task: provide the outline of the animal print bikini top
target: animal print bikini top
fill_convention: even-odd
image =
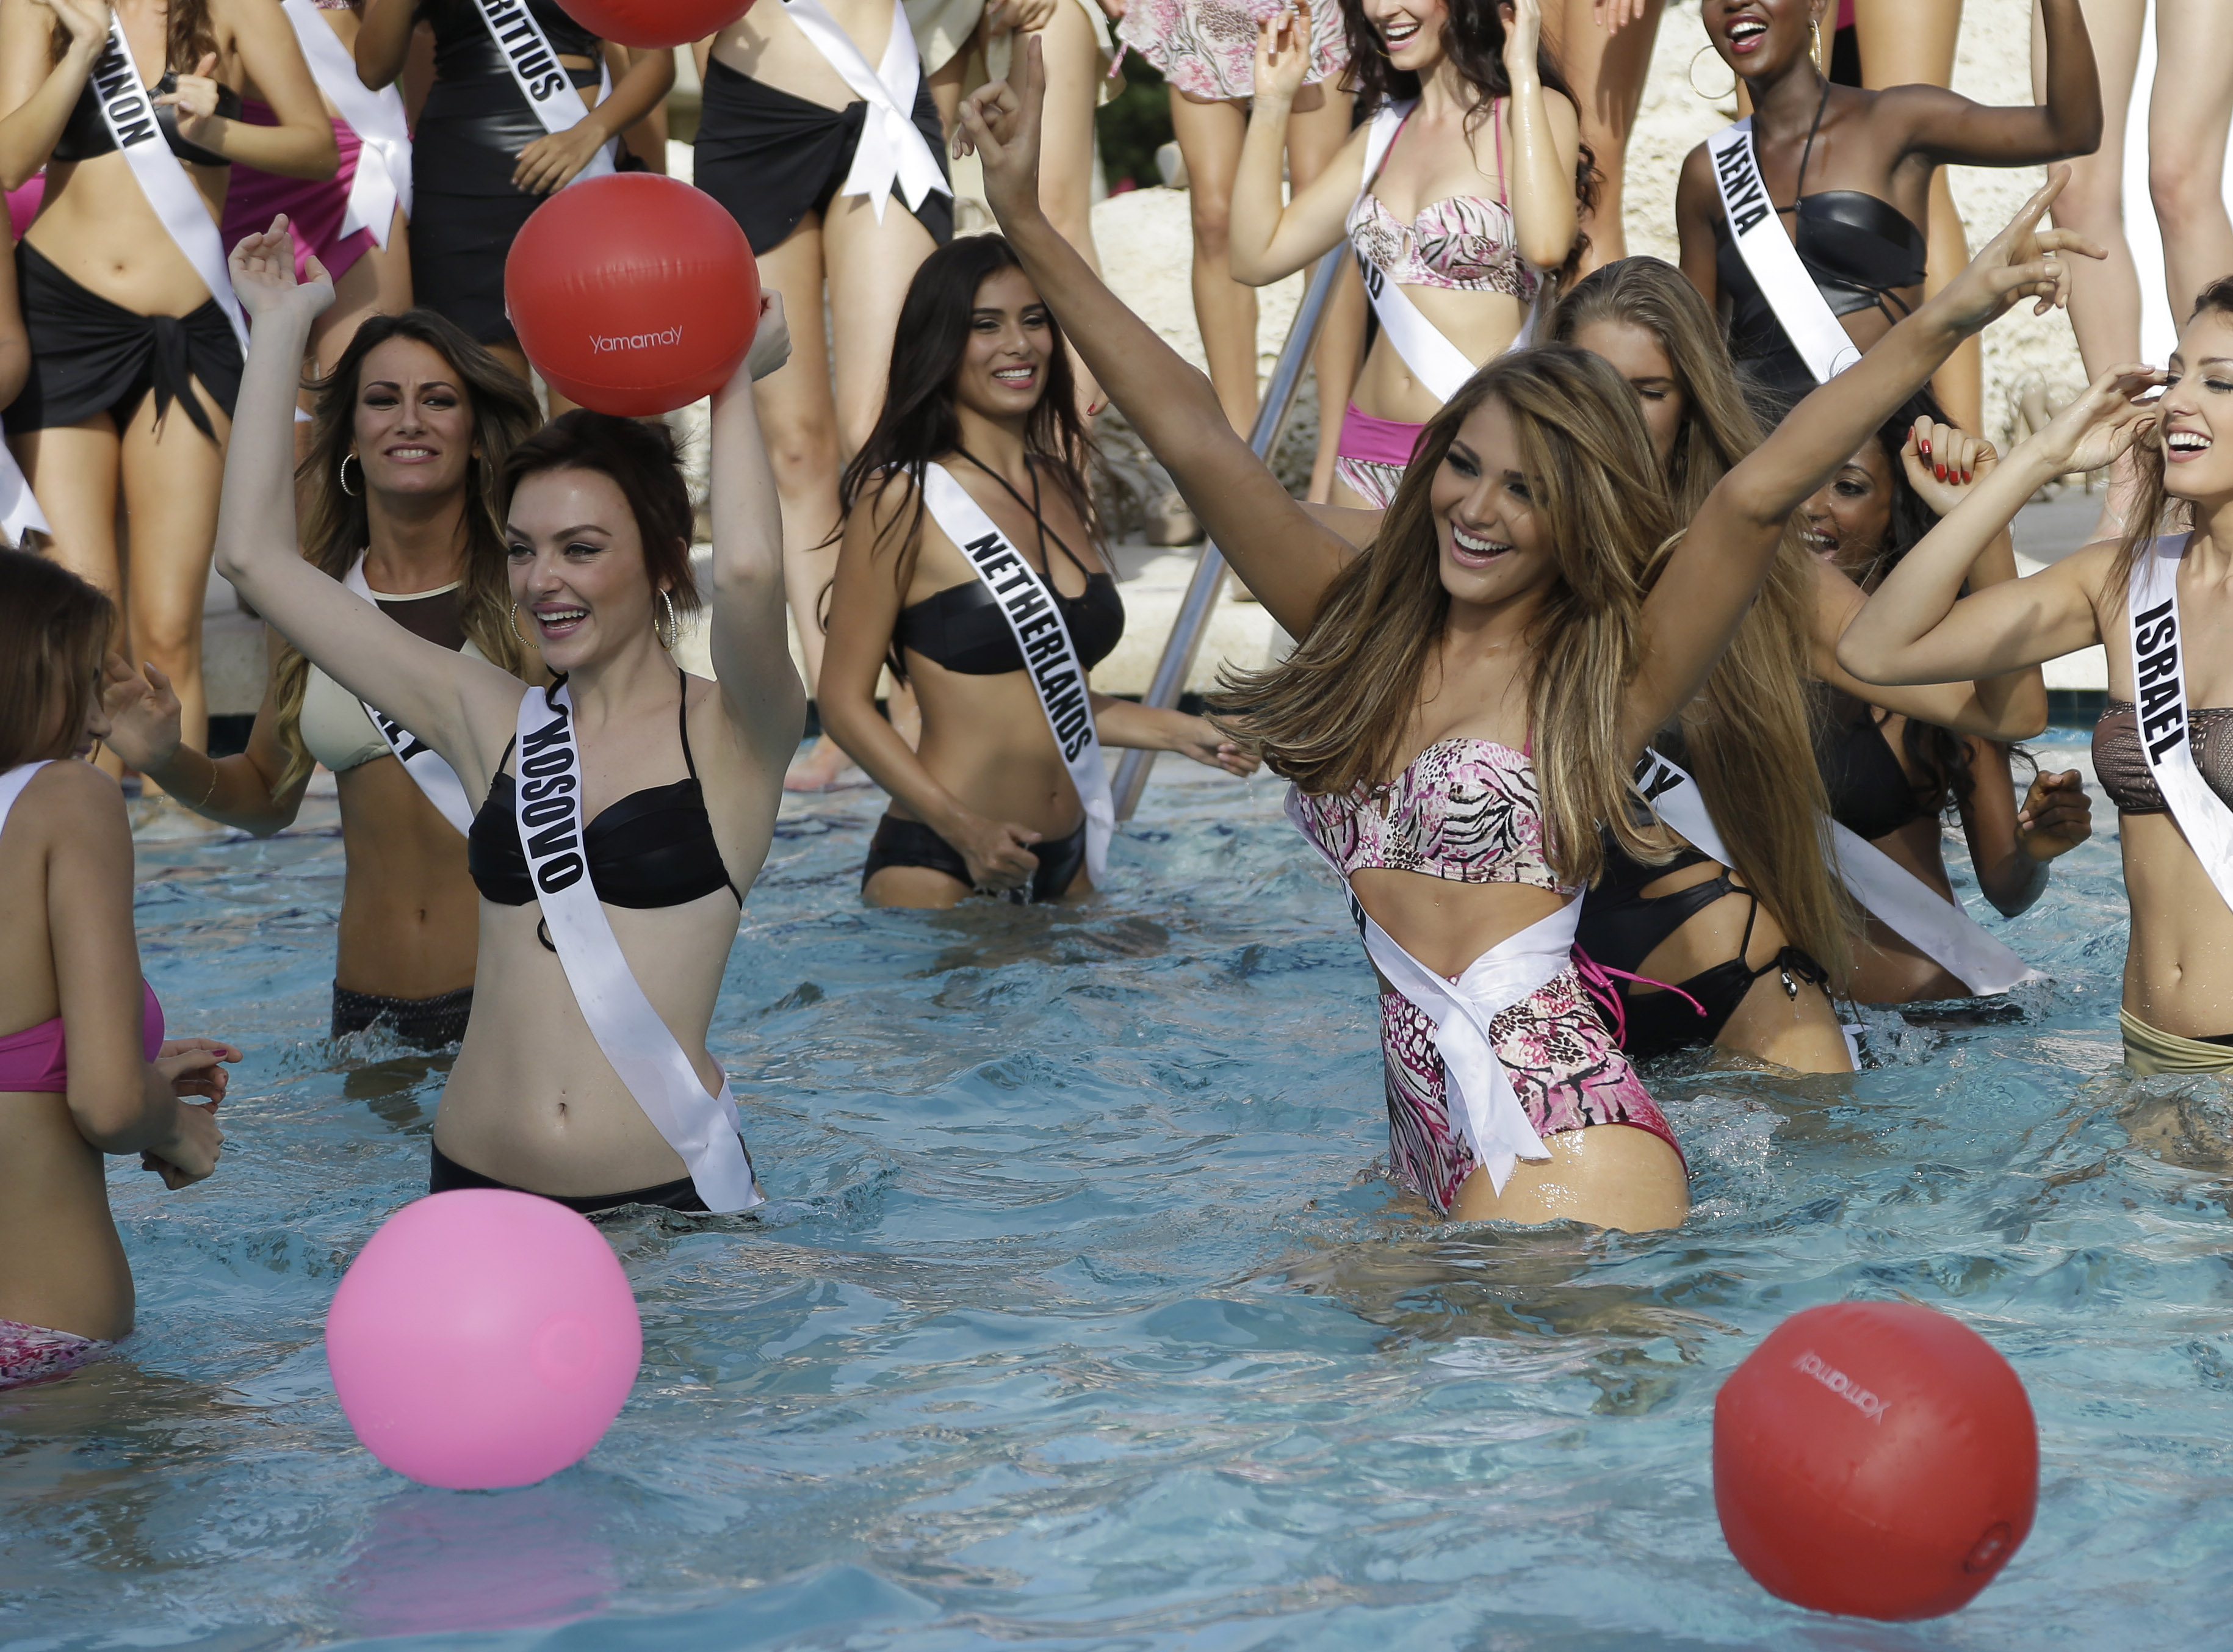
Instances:
[[[1494,200],[1472,196],[1453,196],[1428,205],[1406,225],[1370,190],[1376,177],[1368,177],[1349,214],[1346,228],[1353,246],[1362,257],[1399,285],[1504,293],[1528,302],[1533,301],[1540,279],[1519,255],[1514,217],[1506,198],[1501,144],[1501,100],[1494,101],[1486,120],[1494,133],[1500,196]],[[1379,159],[1382,166],[1396,144],[1392,137]]]
[[[1579,888],[1562,883],[1546,859],[1544,825],[1535,772],[1528,754],[1483,738],[1453,738],[1436,742],[1418,755],[1393,781],[1381,785],[1360,784],[1347,795],[1295,795],[1299,824],[1347,876],[1360,869],[1401,869],[1468,883],[1505,882],[1531,885],[1571,897]]]

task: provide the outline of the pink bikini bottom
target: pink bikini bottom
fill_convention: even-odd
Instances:
[[[1363,414],[1352,402],[1345,408],[1338,439],[1334,475],[1375,508],[1384,510],[1390,505],[1425,426]]]
[[[0,1390],[57,1379],[106,1356],[118,1346],[114,1342],[91,1338],[0,1318]]]

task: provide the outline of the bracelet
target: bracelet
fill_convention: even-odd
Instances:
[[[194,806],[197,813],[205,807],[214,792],[220,773],[217,759],[212,758],[208,759],[212,764],[212,777],[204,796],[199,803]]]

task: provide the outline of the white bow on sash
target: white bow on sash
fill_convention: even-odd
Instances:
[[[918,49],[901,0],[893,0],[891,29],[881,64],[872,70],[859,48],[817,0],[783,0],[783,10],[855,94],[869,104],[852,164],[840,191],[841,196],[868,196],[879,224],[895,184],[912,211],[933,192],[952,194],[951,187],[927,140],[911,119],[921,79]]]
[[[1387,982],[1435,1024],[1434,1040],[1442,1062],[1449,1110],[1500,1195],[1520,1160],[1548,1161],[1549,1150],[1532,1125],[1495,1050],[1489,1026],[1496,1016],[1521,1003],[1569,966],[1583,901],[1579,896],[1478,957],[1454,982],[1418,962],[1366,914],[1352,894],[1349,898],[1370,958]],[[1286,807],[1289,817],[1348,887],[1339,865],[1311,833],[1295,788],[1290,787]]]
[[[401,93],[394,85],[375,92],[360,80],[353,56],[322,18],[312,0],[282,0],[282,8],[294,30],[317,85],[359,139],[361,146],[340,234],[344,237],[368,228],[384,250],[388,241],[395,208],[400,205],[407,220],[412,210],[412,149]]]

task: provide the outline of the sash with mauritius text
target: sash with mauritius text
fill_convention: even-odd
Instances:
[[[483,22],[522,95],[548,134],[557,135],[572,129],[589,111],[541,26],[533,15],[527,0],[473,0]],[[570,183],[613,173],[615,143],[608,141]],[[609,90],[609,75],[600,64],[601,81]]]

